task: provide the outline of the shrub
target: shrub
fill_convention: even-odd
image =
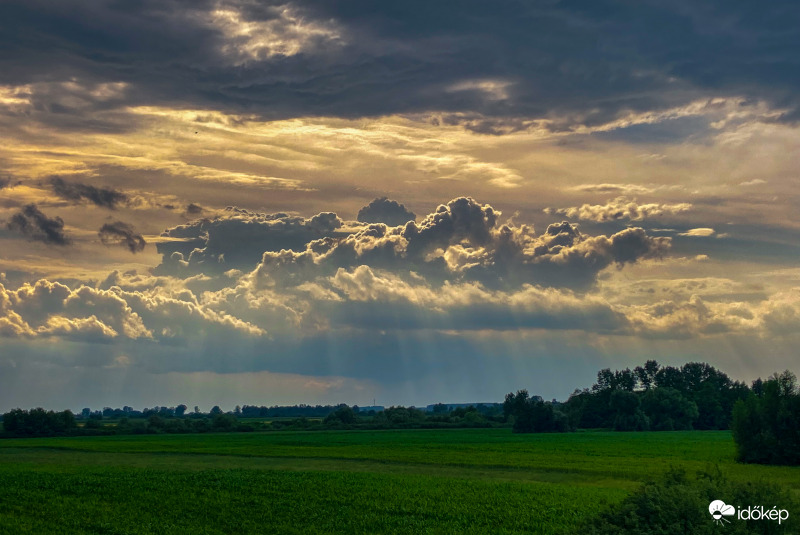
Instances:
[[[689,479],[683,471],[671,471],[660,481],[647,483],[619,504],[586,523],[579,533],[590,535],[607,535],[624,533],[628,535],[668,535],[689,534],[696,535],[739,534],[782,534],[797,533],[800,523],[794,516],[800,505],[795,497],[786,490],[764,482],[732,482],[724,478],[716,468],[709,473],[701,473],[694,479]],[[777,520],[739,520],[736,515],[723,518],[724,527],[717,525],[709,510],[710,503],[720,500],[737,508],[763,506],[765,511],[774,508],[790,511],[789,518],[779,524]]]

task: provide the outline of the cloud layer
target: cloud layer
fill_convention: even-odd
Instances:
[[[668,252],[669,238],[651,238],[641,229],[627,229],[611,236],[585,236],[569,223],[552,224],[538,237],[530,227],[499,223],[500,212],[468,197],[460,197],[440,206],[420,221],[391,227],[381,223],[346,222],[330,211],[308,218],[277,214],[269,215],[232,208],[213,220],[203,219],[168,230],[158,248],[164,262],[150,276],[115,272],[96,286],[82,285],[74,289],[60,283],[43,280],[2,292],[3,334],[18,337],[57,337],[90,341],[131,340],[158,341],[165,344],[196,344],[203,333],[215,333],[220,344],[241,337],[256,339],[268,337],[272,344],[291,344],[335,329],[436,331],[447,330],[581,329],[597,332],[624,332],[631,327],[625,315],[601,298],[575,293],[592,287],[602,269],[659,257]],[[124,246],[134,253],[144,247],[144,240],[125,222],[107,223],[99,233],[104,243]]]
[[[504,133],[542,124],[553,130],[608,124],[638,113],[668,111],[702,98],[728,97],[765,99],[786,120],[796,120],[798,105],[794,52],[799,44],[793,28],[800,16],[791,2],[774,2],[754,9],[715,1],[700,8],[691,2],[621,4],[613,1],[534,4],[465,2],[458,7],[414,1],[390,8],[362,2],[347,3],[297,0],[279,5],[234,1],[202,0],[188,4],[175,0],[126,6],[109,0],[87,4],[72,0],[57,3],[13,0],[2,3],[0,19],[5,21],[0,46],[9,51],[0,64],[4,83],[18,87],[26,84],[36,109],[58,113],[49,119],[81,129],[92,125],[87,113],[143,103],[169,105],[178,101],[206,108],[253,112],[269,119],[313,115],[350,117],[439,112],[439,121],[462,124],[479,133]],[[58,67],[52,67],[51,50],[61,50]]]
[[[0,333],[0,404],[16,384],[40,385],[31,392],[82,392],[85,385],[107,385],[112,374],[145,392],[155,374],[261,374],[271,382],[297,385],[304,374],[320,384],[405,384],[406,396],[389,402],[424,402],[432,391],[494,399],[519,386],[573,388],[563,377],[642,362],[641,357],[708,360],[746,380],[793,364],[798,327],[798,154],[800,9],[787,0],[766,3],[573,1],[567,2],[425,2],[196,0],[87,1],[6,0],[0,3],[0,222]],[[496,390],[480,390],[494,377]]]

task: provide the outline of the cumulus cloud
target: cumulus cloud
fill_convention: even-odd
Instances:
[[[232,208],[216,219],[203,219],[167,230],[159,246],[163,263],[149,275],[116,271],[94,286],[72,286],[47,280],[0,292],[0,332],[7,337],[57,337],[94,343],[112,340],[149,341],[188,347],[203,337],[214,337],[219,342],[239,337],[246,343],[276,344],[284,349],[338,326],[358,329],[445,330],[580,329],[598,332],[622,332],[630,328],[627,317],[603,298],[580,294],[594,285],[601,270],[660,256],[669,249],[669,239],[649,237],[642,229],[628,229],[610,236],[586,236],[568,221],[551,225],[540,235],[526,225],[500,224],[498,210],[465,196],[444,203],[418,222],[412,220],[398,226],[344,221],[327,211],[308,218],[278,214],[263,214]],[[133,251],[141,249],[137,235],[131,226],[116,221],[100,229],[104,243],[122,245]]]
[[[115,245],[125,247],[132,253],[141,252],[147,244],[141,234],[137,233],[132,225],[117,220],[116,222],[104,224],[98,232],[101,242],[107,246]]]
[[[764,325],[769,333],[773,335],[793,335],[800,332],[800,288],[794,288],[790,290],[777,293],[764,303],[763,308],[763,319]]]
[[[128,201],[128,196],[121,192],[106,188],[100,188],[93,186],[76,182],[68,182],[59,177],[51,177],[49,183],[55,194],[64,199],[79,202],[84,200],[101,207],[114,209],[120,204]]]
[[[800,289],[795,288],[756,299],[741,300],[732,295],[723,300],[718,296],[705,297],[695,294],[686,299],[662,300],[640,305],[614,305],[614,309],[625,315],[630,333],[643,337],[662,338],[687,338],[725,334],[745,334],[768,340],[777,336],[794,336],[800,329]]]
[[[624,307],[624,312],[631,325],[632,332],[644,337],[667,338],[688,338],[701,335],[711,335],[735,332],[757,332],[762,324],[757,308],[751,304],[742,302],[709,302],[697,295],[693,295],[686,301],[662,301],[640,306]]]
[[[562,214],[569,218],[602,222],[621,220],[641,221],[668,214],[674,215],[691,210],[693,206],[689,203],[650,203],[642,204],[633,199],[629,199],[625,197],[619,197],[601,205],[584,204],[579,207],[573,207],[547,210],[548,212]]]
[[[129,356],[128,366],[147,366],[159,371],[190,370],[236,371],[257,370],[297,373],[352,373],[380,376],[401,366],[409,355],[397,350],[380,351],[381,359],[370,357],[371,349],[395,347],[399,339],[417,345],[424,337],[446,338],[443,333],[482,336],[513,331],[579,331],[583,333],[665,339],[699,338],[738,333],[772,336],[792,335],[800,324],[800,300],[796,291],[769,297],[759,292],[747,294],[722,280],[685,280],[673,291],[633,301],[606,287],[592,288],[600,269],[616,264],[620,266],[664,253],[670,241],[650,238],[642,229],[628,229],[610,236],[586,236],[567,221],[551,225],[540,236],[527,227],[499,225],[497,210],[468,198],[459,198],[439,207],[420,222],[394,227],[376,223],[348,229],[343,237],[313,239],[301,250],[266,251],[263,262],[250,270],[229,270],[218,274],[191,273],[180,276],[115,271],[93,287],[42,280],[13,290],[0,286],[0,336],[23,339],[56,338],[80,343],[115,344]],[[358,349],[339,360],[336,344]],[[105,359],[111,367],[118,351]],[[642,293],[649,289],[643,286],[632,289]],[[268,225],[261,232],[275,232]]]
[[[38,208],[35,204],[28,204],[19,212],[13,215],[6,225],[8,229],[22,234],[31,240],[40,241],[51,244],[60,245],[68,245],[71,241],[64,231],[64,221],[59,217],[49,218],[42,212]]]
[[[162,263],[154,270],[158,274],[181,273],[222,273],[231,269],[242,269],[251,270],[259,261],[265,251],[303,250],[310,241],[326,237],[337,238],[346,236],[348,232],[340,230],[344,222],[331,212],[321,213],[308,219],[283,213],[265,214],[229,206],[222,215],[212,219],[202,219],[169,229],[162,234],[162,240],[155,245],[162,256]]]
[[[373,199],[367,206],[360,208],[357,217],[357,221],[368,223],[384,223],[390,226],[402,225],[409,221],[415,220],[416,216],[414,213],[406,209],[404,205],[384,197]]]
[[[51,336],[88,341],[107,341],[113,339],[140,340],[154,340],[168,344],[185,344],[192,340],[209,336],[227,340],[237,337],[260,336],[266,333],[264,329],[203,304],[185,286],[178,292],[160,291],[152,284],[129,292],[117,286],[104,289],[82,285],[73,289],[61,283],[42,279],[33,284],[25,284],[16,290],[7,289],[0,283],[0,335],[20,337],[46,337]]]
[[[70,338],[110,339],[122,336],[133,339],[151,337],[150,333],[141,322],[141,318],[117,295],[112,292],[94,289],[83,286],[74,291],[62,283],[40,280],[33,285],[25,284],[16,290],[8,290],[0,284],[0,325],[4,324],[3,334],[17,336],[58,336]]]
[[[331,276],[340,268],[350,269],[363,264],[404,274],[418,273],[434,281],[477,281],[491,287],[513,287],[528,283],[577,288],[585,288],[593,284],[599,271],[613,264],[620,265],[663,255],[669,249],[670,239],[650,237],[640,228],[627,229],[610,236],[585,236],[573,225],[567,222],[551,225],[538,237],[529,226],[498,225],[499,212],[470,198],[460,197],[440,206],[419,223],[410,221],[403,226],[392,227],[382,224],[370,224],[339,239],[325,238],[312,241],[301,251],[266,251],[255,273],[255,282],[267,285],[298,285],[317,276]]]

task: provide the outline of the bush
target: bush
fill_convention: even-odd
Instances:
[[[340,405],[336,410],[331,413],[324,419],[324,423],[329,426],[337,424],[345,424],[349,425],[355,423],[356,419],[354,410],[346,405]]]
[[[723,477],[717,468],[708,473],[699,473],[696,479],[689,479],[683,471],[671,471],[660,481],[647,483],[619,504],[586,523],[579,533],[590,535],[607,535],[624,533],[630,535],[666,535],[689,534],[695,535],[740,534],[771,534],[796,533],[800,524],[794,516],[800,504],[788,491],[767,483],[734,483]],[[735,516],[723,517],[724,526],[717,525],[709,510],[710,503],[718,499],[738,509],[744,507],[763,506],[765,511],[774,508],[789,511],[789,518],[779,524],[777,520],[740,520]]]
[[[215,430],[226,431],[232,430],[236,427],[237,423],[235,416],[228,414],[218,414],[213,417],[212,422],[212,426]]]

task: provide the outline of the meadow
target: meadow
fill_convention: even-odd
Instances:
[[[800,469],[734,463],[734,445],[730,432],[652,432],[628,433],[592,431],[562,434],[512,434],[507,428],[435,430],[337,431],[118,436],[0,440],[0,533],[88,533],[121,534],[158,533],[523,533],[572,534],[583,520],[620,501],[643,482],[675,467],[692,473],[717,468],[733,481],[768,480],[800,494]]]

